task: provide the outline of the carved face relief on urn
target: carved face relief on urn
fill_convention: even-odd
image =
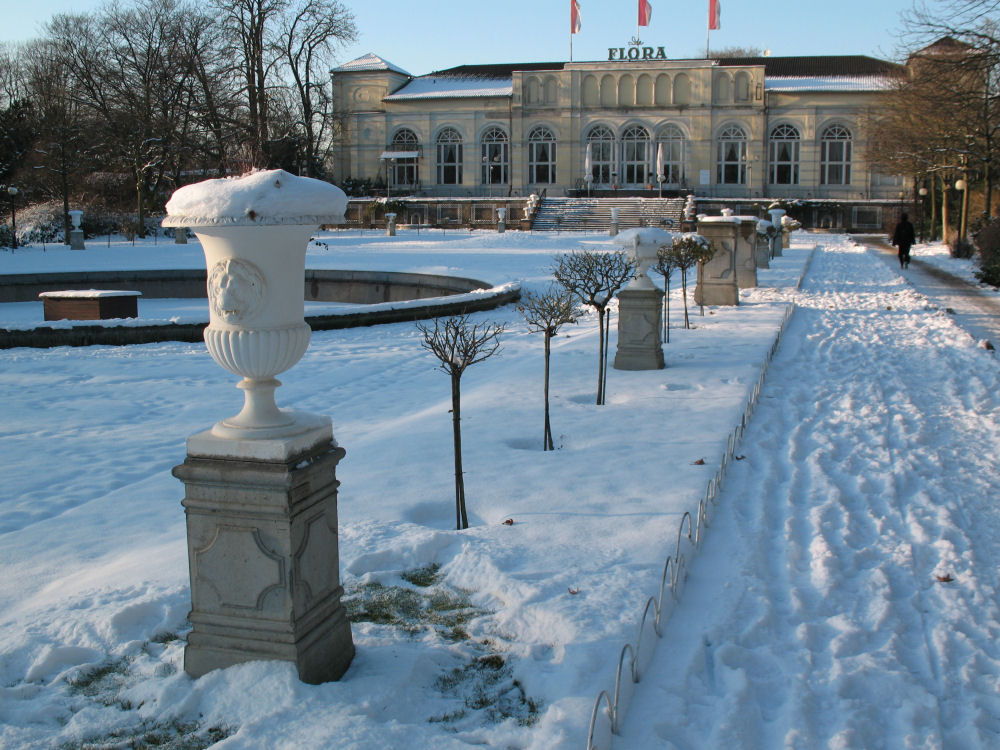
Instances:
[[[285,437],[296,433],[303,422],[297,413],[277,408],[273,390],[280,384],[274,377],[295,365],[308,347],[311,332],[303,317],[303,285],[306,248],[314,228],[321,224],[342,223],[347,200],[342,190],[319,180],[294,176],[279,169],[231,179],[210,180],[177,190],[168,203],[164,226],[191,227],[201,242],[206,261],[210,323],[204,334],[209,354],[224,368],[244,377],[238,386],[245,394],[243,411],[216,424],[211,431],[221,437],[244,439]]]
[[[261,270],[252,262],[230,257],[217,261],[208,273],[207,290],[212,312],[227,323],[238,324],[253,316],[260,308],[266,296],[267,283]]]

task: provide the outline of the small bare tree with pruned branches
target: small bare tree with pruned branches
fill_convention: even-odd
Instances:
[[[549,396],[551,339],[555,336],[562,325],[575,323],[579,317],[572,295],[566,290],[551,286],[543,293],[522,293],[521,304],[517,307],[523,315],[531,332],[544,332],[544,428],[543,451],[554,450],[550,421]]]
[[[486,360],[500,350],[500,337],[506,325],[488,322],[473,324],[465,314],[444,319],[435,318],[432,326],[418,322],[417,327],[423,336],[421,345],[437,357],[441,369],[450,375],[451,385],[455,474],[456,528],[460,530],[468,528],[462,460],[461,427],[461,401],[460,382],[462,375],[469,366]]]
[[[578,298],[582,303],[597,310],[599,323],[599,359],[597,405],[603,405],[605,401],[609,330],[610,326],[606,309],[616,293],[636,275],[637,263],[622,250],[609,252],[584,251],[562,254],[557,257],[553,272],[558,283],[571,294]]]

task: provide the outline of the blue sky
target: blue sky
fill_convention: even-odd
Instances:
[[[344,0],[355,15],[360,33],[358,41],[340,52],[341,62],[371,51],[417,75],[460,64],[568,60],[570,55],[569,0],[509,0],[503,4],[480,0],[432,0],[428,3],[399,0]],[[913,0],[798,0],[722,0],[721,29],[711,33],[711,47],[754,46],[779,55],[863,54],[892,59],[898,48],[899,13],[910,8]],[[641,29],[640,37],[647,46],[664,46],[670,59],[705,55],[708,0],[653,0],[652,24]],[[582,31],[573,38],[573,60],[607,60],[607,48],[626,46],[635,34],[638,0],[581,0]],[[99,0],[33,0],[29,2],[8,2],[0,35],[1,41],[21,41],[37,35],[52,14],[98,8]]]

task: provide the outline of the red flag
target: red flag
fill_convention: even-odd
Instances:
[[[580,9],[578,0],[571,0],[571,34],[579,33],[582,25]]]
[[[638,26],[647,26],[649,25],[652,13],[652,6],[648,0],[639,0],[638,9]]]
[[[721,21],[721,11],[720,0],[709,0],[709,30],[716,30],[720,29]]]

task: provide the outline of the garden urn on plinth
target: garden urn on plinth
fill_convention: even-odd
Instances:
[[[85,234],[81,227],[82,218],[84,211],[77,209],[68,211],[73,227],[70,232],[70,249],[75,250],[85,250]]]
[[[783,218],[787,212],[783,209],[779,208],[769,208],[768,213],[771,217],[771,222],[776,232],[772,239],[772,257],[778,257],[782,256],[782,248],[784,245],[782,234]]]
[[[665,366],[660,337],[663,294],[653,283],[648,275],[648,269],[656,260],[659,247],[672,245],[674,233],[655,227],[628,229],[615,236],[614,242],[624,248],[637,264],[637,275],[619,294],[618,344],[613,366],[617,370],[638,370],[661,369]]]
[[[243,410],[187,440],[187,458],[173,473],[184,483],[192,605],[189,618],[193,626],[185,651],[185,671],[194,676],[249,660],[280,659],[295,662],[301,680],[316,683],[339,678],[350,664],[354,651],[350,628],[340,598],[336,466],[345,453],[334,441],[330,417],[278,408],[275,401],[276,376],[295,365],[309,346],[310,330],[303,318],[305,253],[311,234],[321,224],[342,222],[347,201],[343,192],[330,184],[273,169],[232,179],[211,180],[179,189],[167,204],[166,227],[191,227],[200,240],[206,259],[210,323],[203,334],[210,356],[225,369],[242,376]]]

